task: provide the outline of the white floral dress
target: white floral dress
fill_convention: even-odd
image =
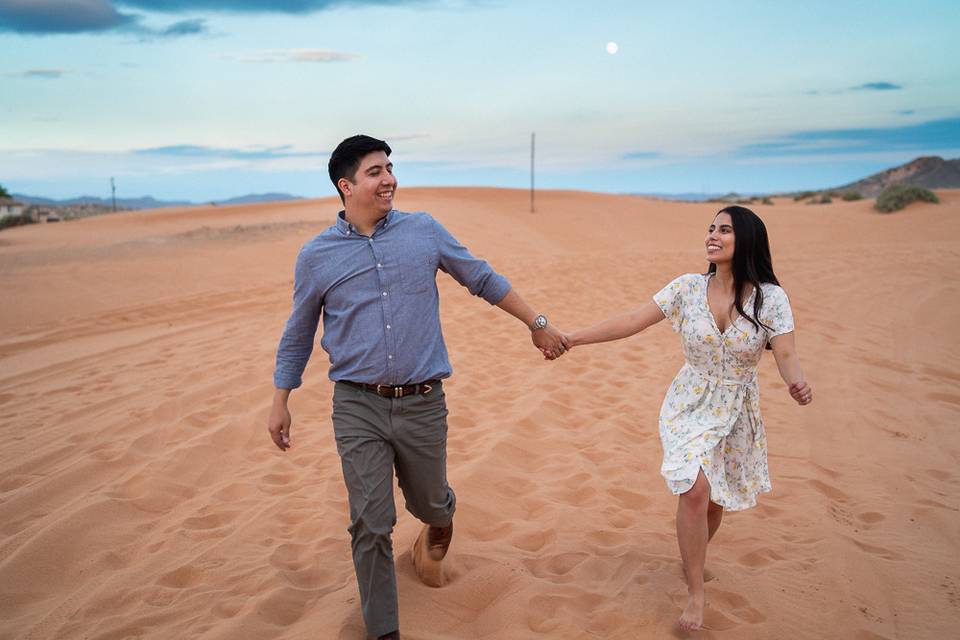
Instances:
[[[654,300],[681,338],[686,361],[669,388],[660,411],[659,428],[664,454],[661,472],[673,494],[680,494],[690,490],[701,468],[711,487],[710,500],[731,511],[755,506],[757,493],[770,491],[765,433],[760,413],[757,366],[766,344],[772,337],[794,331],[793,316],[786,293],[777,285],[762,283],[763,300],[759,315],[761,321],[772,329],[756,329],[745,317],[739,317],[721,334],[706,301],[709,275],[687,274],[675,279],[654,296]],[[754,292],[742,305],[746,313],[753,313]]]

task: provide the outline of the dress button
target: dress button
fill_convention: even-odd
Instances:
[[[390,330],[391,329],[391,325],[389,324],[387,324],[386,327],[387,330]]]
[[[386,297],[387,296],[387,292],[382,292],[382,296]]]
[[[376,265],[377,269],[382,269],[382,264],[379,263]]]
[[[392,361],[393,357],[392,355],[388,355],[388,359],[391,359]]]

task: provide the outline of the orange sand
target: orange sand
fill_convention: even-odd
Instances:
[[[318,201],[128,213],[0,232],[0,626],[1,638],[303,639],[364,638],[348,543],[346,501],[331,429],[326,357],[318,347],[301,389],[293,394],[292,451],[275,450],[265,429],[275,348],[289,309],[293,261],[300,246],[332,222],[339,202]],[[960,343],[955,334],[960,303],[960,191],[943,191],[940,205],[919,204],[892,215],[876,214],[870,201],[811,206],[784,200],[756,208],[771,231],[775,267],[795,307],[800,352],[816,401],[804,409],[791,401],[769,354],[761,365],[761,383],[774,489],[756,509],[729,515],[708,553],[706,638],[956,638],[960,617]],[[522,325],[440,275],[443,320],[455,370],[450,385],[449,475],[459,497],[451,583],[441,590],[424,587],[414,578],[408,551],[420,525],[402,510],[395,537],[404,638],[671,638],[685,593],[673,528],[675,501],[659,476],[658,407],[683,355],[666,322],[626,342],[578,348],[554,364],[541,360]],[[638,304],[679,273],[704,270],[702,235],[717,206],[571,192],[542,192],[532,215],[525,192],[493,189],[400,189],[399,208],[430,211],[469,247],[510,278],[519,292],[561,328],[574,328]]]

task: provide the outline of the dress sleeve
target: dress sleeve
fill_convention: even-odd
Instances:
[[[768,332],[769,338],[788,333],[794,330],[794,320],[790,303],[785,291],[779,286],[773,285],[763,288],[764,297],[760,317],[763,323],[769,327]]]
[[[676,278],[653,296],[654,301],[669,321],[674,331],[680,332],[683,319],[683,294],[685,287],[687,276],[683,275]]]

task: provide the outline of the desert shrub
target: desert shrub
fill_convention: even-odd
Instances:
[[[881,212],[887,213],[899,210],[916,201],[923,201],[935,203],[939,203],[937,196],[930,190],[922,187],[906,184],[898,184],[887,188],[878,197],[875,204],[875,208]]]
[[[765,205],[773,205],[774,203],[770,197],[766,196],[762,198],[761,203]]]
[[[805,191],[794,196],[794,201],[798,201],[806,199],[811,197],[817,195],[817,192],[811,191]]]
[[[842,201],[855,201],[860,200],[864,197],[858,192],[849,191],[851,192],[846,192],[842,194]]]
[[[32,224],[34,221],[30,215],[26,213],[21,213],[23,214],[6,216],[0,219],[0,229],[28,224]]]
[[[829,204],[833,201],[832,200],[831,196],[828,194],[823,194],[818,201],[818,204]]]

